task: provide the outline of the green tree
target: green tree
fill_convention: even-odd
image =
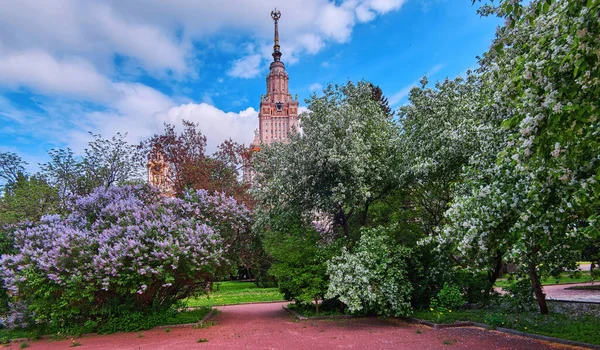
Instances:
[[[53,149],[49,151],[50,161],[41,165],[41,174],[48,183],[57,189],[63,207],[70,196],[87,194],[99,186],[108,187],[115,185],[136,182],[141,182],[144,163],[145,158],[140,148],[125,141],[126,135],[118,133],[110,139],[103,139],[101,135],[91,134],[94,139],[88,143],[88,147],[84,151],[84,156],[77,156],[70,148],[62,149]]]
[[[336,250],[335,245],[324,245],[318,232],[304,226],[299,220],[289,217],[285,219],[285,214],[272,220],[270,229],[264,231],[264,245],[273,258],[273,263],[269,272],[277,279],[279,288],[287,300],[293,300],[301,304],[309,304],[314,301],[318,312],[319,308],[319,302],[325,295],[329,281],[326,272],[326,262]]]
[[[19,156],[14,153],[8,152],[0,152],[0,179],[3,179],[7,184],[11,184],[16,182],[19,175],[25,173],[24,165],[28,164],[22,160]]]
[[[485,263],[496,247],[503,251],[506,259],[521,265],[528,275],[541,313],[549,313],[540,281],[545,275],[558,273],[566,267],[573,267],[579,253],[578,244],[598,236],[597,224],[600,193],[599,177],[600,169],[597,114],[600,97],[600,50],[599,1],[562,1],[544,0],[532,1],[526,5],[513,0],[500,2],[497,6],[486,4],[479,10],[485,15],[494,14],[506,18],[506,25],[500,28],[490,50],[481,58],[479,71],[488,86],[497,115],[510,135],[504,147],[497,153],[495,162],[482,164],[473,158],[471,180],[463,194],[454,201],[448,214],[451,224],[444,230],[444,237],[454,240],[462,252],[477,250],[475,264]]]
[[[44,215],[55,213],[58,208],[58,194],[55,188],[51,187],[44,179],[38,176],[27,176],[20,173],[13,184],[6,185],[4,195],[0,200],[0,226],[7,224],[13,224],[25,220],[36,222]]]

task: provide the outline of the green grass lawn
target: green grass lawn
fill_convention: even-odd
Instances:
[[[132,321],[125,318],[121,319],[109,320],[110,325],[117,328],[97,329],[102,333],[112,333],[118,331],[134,331],[143,330],[159,326],[164,326],[182,324],[197,323],[212,309],[209,307],[202,307],[194,310],[185,310],[161,315],[149,316],[138,323]],[[60,331],[55,329],[40,328],[36,329],[0,329],[0,343],[6,343],[12,339],[21,338],[36,339],[43,335],[54,335],[58,340],[69,336],[76,336],[84,333],[79,330],[64,330]]]
[[[207,306],[228,305],[256,302],[279,301],[283,301],[284,299],[278,288],[258,288],[253,282],[226,281],[217,283],[210,295],[204,295],[199,297],[187,299],[187,307]]]
[[[499,327],[513,329],[529,333],[537,334],[594,344],[600,344],[600,317],[591,315],[579,315],[575,316],[566,314],[552,312],[548,315],[542,315],[537,311],[517,313],[510,313],[504,310],[498,309],[470,309],[468,310],[453,310],[449,313],[445,313],[440,320],[437,313],[426,310],[421,310],[417,311],[412,315],[416,318],[430,321],[438,323],[453,323],[456,321],[472,321],[486,324],[494,328]]]
[[[561,274],[558,278],[552,277],[542,280],[542,285],[566,284],[567,283],[582,283],[587,282],[600,281],[598,278],[594,279],[591,276],[589,271],[583,271],[575,274],[569,273],[565,273]],[[506,287],[514,283],[514,281],[504,278],[498,279],[495,285],[497,287]]]

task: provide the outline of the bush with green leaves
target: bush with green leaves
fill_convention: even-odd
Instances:
[[[411,255],[411,250],[395,243],[389,236],[389,228],[378,227],[378,228],[363,229],[360,240],[351,252],[344,247],[340,255],[330,260],[327,265],[327,271],[330,281],[326,298],[337,298],[348,306],[349,312],[358,312],[373,313],[384,315],[400,316],[409,314],[412,309],[410,302],[412,287],[407,277],[407,262]]]
[[[517,276],[515,283],[503,288],[507,292],[504,296],[504,301],[506,301],[509,308],[517,312],[530,311],[535,308],[535,300],[531,281],[524,275],[522,276]]]
[[[265,243],[267,250],[274,259],[272,266],[269,272],[277,279],[279,288],[286,300],[293,300],[300,304],[309,304],[314,301],[317,305],[322,300],[327,290],[328,282],[328,277],[326,273],[326,261],[339,249],[336,244],[328,245],[323,244],[320,234],[313,229],[292,220],[285,220],[280,216],[273,220],[269,230],[265,232]]]
[[[430,307],[450,310],[459,308],[465,305],[465,299],[462,292],[458,286],[451,284],[445,283],[443,287],[437,294],[437,296],[431,299]]]
[[[3,255],[0,259],[0,275],[7,290],[12,308],[2,319],[2,324],[11,327],[32,323],[61,328],[93,322],[100,324],[107,320],[134,313],[149,314],[168,309],[177,301],[201,291],[214,279],[219,270],[228,265],[227,252],[232,233],[241,234],[248,225],[249,211],[232,198],[203,191],[189,192],[185,199],[167,198],[148,186],[125,186],[119,187],[97,188],[92,194],[77,198],[70,204],[68,217],[50,216],[43,217],[40,222],[12,232],[15,245],[20,248],[18,252]]]

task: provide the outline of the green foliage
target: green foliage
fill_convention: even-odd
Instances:
[[[481,272],[477,273],[461,267],[457,267],[453,272],[452,277],[453,283],[461,288],[466,299],[470,303],[486,304],[497,294],[493,290],[493,286],[488,277],[488,274]]]
[[[98,186],[106,187],[128,183],[133,183],[142,178],[145,156],[138,147],[125,141],[127,134],[123,135],[118,133],[110,139],[104,139],[99,135],[92,134],[94,139],[88,143],[88,147],[84,151],[86,156],[80,157],[76,156],[71,149],[53,149],[49,151],[50,161],[41,165],[41,176],[58,191],[58,195],[64,207],[69,195],[83,195],[89,193]]]
[[[471,269],[495,274],[501,261],[519,264],[529,275],[542,314],[549,312],[538,280],[572,267],[580,256],[581,248],[598,237],[596,216],[599,211],[600,185],[598,176],[600,169],[597,113],[600,91],[599,22],[600,3],[596,1],[556,1],[536,0],[524,4],[520,1],[505,0],[495,4],[486,4],[480,10],[483,15],[496,15],[506,18],[506,25],[499,28],[491,49],[481,58],[478,72],[490,97],[491,123],[502,126],[479,134],[490,145],[471,158],[464,174],[466,181],[458,187],[450,208],[446,214],[447,222],[440,235],[442,242],[455,245]],[[503,130],[494,136],[495,129]]]
[[[133,312],[122,316],[117,316],[111,317],[105,324],[90,320],[79,326],[62,327],[49,327],[42,325],[37,325],[28,328],[4,329],[0,329],[0,339],[5,339],[7,342],[12,339],[19,338],[27,338],[36,339],[43,335],[53,335],[58,339],[63,339],[69,336],[79,336],[84,334],[97,332],[106,334],[124,331],[133,332],[148,329],[159,326],[196,323],[206,316],[210,311],[211,307],[202,307],[191,310],[176,310],[175,308],[159,311],[152,311],[148,313]]]
[[[27,176],[20,173],[17,177],[14,183],[5,185],[4,194],[0,199],[0,227],[9,224],[15,224],[22,221],[27,220],[34,222],[38,221],[42,215],[57,213],[59,200],[57,190],[49,185],[44,179],[38,176]]]
[[[24,167],[27,163],[22,160],[19,156],[13,153],[9,152],[0,152],[0,177],[6,184],[10,185],[16,182],[19,175],[25,173],[25,169]]]
[[[158,326],[195,323],[200,321],[212,309],[209,307],[203,307],[192,310],[178,311],[174,309],[170,309],[162,311],[146,313],[134,312],[117,317],[108,319],[106,323],[94,325],[94,327],[79,329],[77,334],[89,333],[95,331],[102,333],[113,333],[121,331],[132,332],[149,329]]]
[[[456,309],[462,307],[465,303],[465,299],[459,287],[451,284],[445,283],[442,289],[438,292],[436,297],[431,299],[430,307],[435,308]]]
[[[343,86],[329,85],[322,96],[313,95],[307,102],[310,113],[301,114],[302,134],[292,134],[290,142],[266,146],[256,155],[255,164],[257,175],[252,191],[257,201],[259,220],[269,212],[277,211],[294,212],[307,224],[318,222],[325,224],[324,230],[336,239],[341,232],[346,239],[355,240],[359,237],[358,231],[351,232],[350,221],[357,216],[364,226],[369,206],[376,200],[386,196],[397,184],[396,178],[398,129],[393,120],[385,113],[379,100],[373,100],[372,84],[362,81],[356,84],[349,82]]]
[[[504,299],[508,301],[510,308],[519,312],[524,311],[530,311],[535,308],[535,300],[533,295],[533,291],[531,282],[529,278],[521,276],[517,276],[516,281],[503,289],[507,291],[507,295]]]
[[[600,279],[593,275],[588,271],[583,271],[581,272],[566,272],[562,273],[557,276],[550,276],[542,280],[541,281],[542,285],[567,284],[572,283],[581,283],[598,281]],[[515,283],[515,279],[513,275],[509,275],[509,277],[501,280],[498,280],[495,286],[504,288],[510,286]]]
[[[300,303],[308,303],[322,299],[327,289],[328,279],[326,272],[326,262],[334,250],[333,246],[325,247],[320,245],[320,236],[314,230],[297,225],[289,228],[284,231],[275,231],[275,228],[265,234],[265,243],[269,252],[275,260],[269,272],[277,278],[279,288],[286,300],[294,300]]]
[[[457,286],[445,283],[442,289],[437,293],[436,297],[431,298],[430,303],[430,311],[436,315],[436,322],[443,322],[453,311],[463,306],[464,306],[465,300],[460,290]]]

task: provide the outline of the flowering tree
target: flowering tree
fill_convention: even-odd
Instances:
[[[598,182],[599,165],[598,106],[600,99],[600,43],[597,39],[600,33],[599,19],[600,3],[596,1],[533,1],[524,7],[519,1],[507,0],[496,6],[486,4],[481,8],[482,14],[496,14],[506,18],[507,24],[500,28],[491,50],[482,58],[480,71],[493,94],[493,105],[505,116],[503,124],[511,135],[498,153],[496,162],[480,164],[474,158],[472,178],[467,191],[455,200],[448,214],[450,223],[442,235],[455,241],[461,251],[475,254],[480,264],[493,246],[509,260],[521,264],[528,273],[541,313],[549,312],[540,282],[541,276],[561,271],[564,267],[574,265],[577,241],[597,234],[597,218],[600,188]]]
[[[309,112],[301,115],[302,134],[292,135],[289,143],[267,147],[256,155],[255,165],[257,170],[256,184],[253,194],[263,209],[295,207],[310,223],[316,215],[332,217],[334,229],[340,227],[345,237],[350,237],[350,219],[358,217],[362,226],[366,223],[369,206],[375,201],[386,195],[392,187],[396,185],[395,178],[397,128],[379,100],[374,100],[372,85],[365,82],[354,84],[350,82],[342,86],[329,85],[321,97],[314,95],[307,101]]]
[[[210,192],[222,192],[234,197],[251,208],[252,202],[247,192],[247,185],[239,182],[239,172],[242,166],[242,160],[241,156],[244,150],[243,146],[229,140],[222,143],[215,154],[209,155],[206,151],[207,139],[198,128],[197,124],[183,120],[183,132],[178,133],[173,125],[165,124],[164,133],[155,135],[142,143],[141,148],[148,154],[160,153],[170,168],[170,180],[173,184],[176,193],[180,196],[188,189],[204,189]]]
[[[425,76],[421,81],[422,86],[413,88],[410,93],[410,104],[404,106],[399,109],[401,132],[400,144],[401,162],[404,182],[410,190],[410,204],[420,221],[424,235],[431,235],[442,222],[444,213],[452,197],[451,186],[462,181],[462,168],[473,154],[479,154],[483,144],[479,134],[494,127],[489,118],[492,111],[487,101],[487,97],[478,75],[468,72],[466,78],[458,77],[454,79],[436,83],[434,87],[427,87],[428,82]]]
[[[24,320],[39,323],[51,323],[61,326],[89,321],[94,322],[136,311],[143,312],[168,308],[176,301],[204,289],[215,277],[219,270],[230,263],[227,258],[228,244],[234,234],[240,233],[248,223],[249,212],[231,198],[220,195],[210,195],[203,191],[188,193],[185,200],[166,198],[146,186],[126,186],[122,187],[98,188],[89,195],[77,198],[69,207],[70,215],[64,219],[57,216],[46,216],[38,224],[14,231],[14,242],[20,249],[17,253],[2,255],[0,273],[13,305],[26,305]],[[17,320],[14,307],[7,321],[13,326]]]

